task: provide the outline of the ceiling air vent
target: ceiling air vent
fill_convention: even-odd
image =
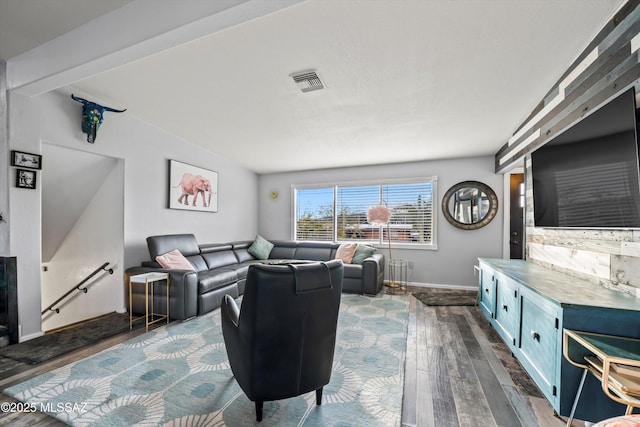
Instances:
[[[304,72],[291,75],[291,76],[296,84],[302,92],[306,92],[323,89],[324,85],[315,71],[308,71]]]

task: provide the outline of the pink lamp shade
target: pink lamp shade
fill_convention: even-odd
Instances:
[[[370,207],[367,212],[367,222],[371,224],[378,225],[383,225],[388,223],[391,217],[391,212],[389,208],[383,205],[376,205]]]

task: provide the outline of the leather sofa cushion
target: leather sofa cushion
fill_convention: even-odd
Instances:
[[[201,255],[202,254],[211,253],[215,252],[219,252],[225,250],[229,250],[233,249],[232,244],[226,243],[222,243],[224,244],[207,244],[199,245]]]
[[[238,281],[238,275],[235,269],[231,268],[219,268],[214,270],[205,271],[198,274],[198,295],[203,294]]]
[[[235,268],[235,270],[240,280],[245,279],[250,265],[255,264],[260,264],[265,262],[258,260],[250,260],[237,265]]]
[[[245,279],[248,271],[248,269],[251,264],[252,263],[244,263],[246,264],[241,264],[236,267],[235,270],[239,280]]]
[[[274,241],[274,247],[271,251],[268,258],[272,260],[277,259],[295,259],[295,255],[297,243],[292,241]]]
[[[254,257],[248,252],[248,248],[253,243],[249,241],[243,242],[236,242],[232,243],[233,250],[236,256],[238,262],[241,263],[248,261],[254,260]]]
[[[228,250],[224,250],[208,253],[203,253],[202,255],[207,265],[209,270],[215,269],[221,267],[235,265],[238,263],[237,259],[233,251],[229,248]]]
[[[198,255],[192,255],[194,256],[190,256],[186,257],[188,261],[192,264],[197,272],[200,272],[208,270],[208,268],[202,256]]]
[[[305,242],[304,246],[297,247],[293,259],[302,260],[327,261],[333,259],[334,256],[339,245],[331,243],[319,243]]]
[[[155,260],[156,257],[171,251],[177,248],[187,259],[191,256],[200,254],[200,250],[195,235],[191,234],[176,234],[172,235],[167,235],[151,236],[146,238],[151,260]]]

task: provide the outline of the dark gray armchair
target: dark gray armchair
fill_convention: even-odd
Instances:
[[[253,265],[249,268],[241,310],[230,296],[226,295],[221,308],[223,335],[231,368],[238,383],[249,399],[255,403],[257,422],[262,420],[263,402],[290,398],[315,390],[317,406],[321,404],[323,387],[329,383],[332,369],[343,277],[343,266],[340,260],[274,265]]]

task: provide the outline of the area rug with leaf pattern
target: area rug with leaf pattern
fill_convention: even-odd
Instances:
[[[315,406],[315,392],[289,399],[264,403],[264,420],[260,423],[255,422],[255,406],[244,394],[233,377],[227,358],[222,335],[219,309],[190,321],[163,326],[85,359],[73,363],[4,390],[6,394],[38,408],[68,424],[76,426],[221,426],[400,426],[409,304],[407,296],[380,295],[375,297],[343,294],[340,309],[336,347],[331,381],[324,389],[322,406]]]

